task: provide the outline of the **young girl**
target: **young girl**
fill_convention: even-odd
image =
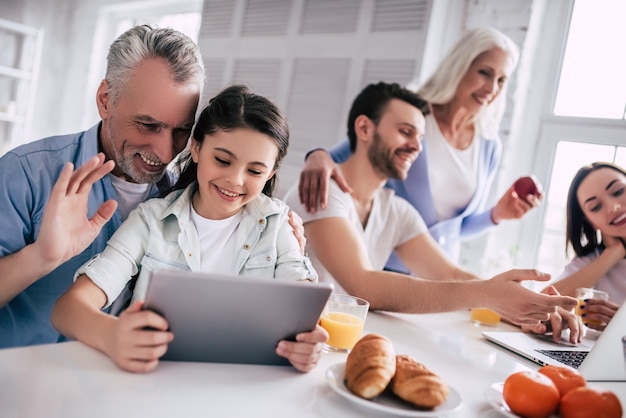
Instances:
[[[575,296],[576,287],[592,287],[608,292],[610,302],[592,299],[584,304],[585,318],[598,320],[606,323],[612,317],[617,309],[626,299],[626,170],[611,163],[597,162],[580,168],[570,186],[567,201],[567,219],[566,236],[567,242],[573,249],[576,256],[569,264],[554,285],[561,294]]]
[[[120,368],[136,372],[146,372],[155,368],[174,336],[168,329],[167,320],[153,312],[141,310],[150,271],[158,269],[174,269],[209,272],[230,272],[234,274],[295,280],[317,280],[317,275],[307,258],[301,254],[300,246],[289,224],[287,205],[270,197],[275,183],[275,171],[287,151],[289,133],[286,121],[276,106],[263,97],[250,93],[244,86],[228,87],[210,101],[199,117],[188,152],[182,159],[183,170],[177,183],[165,198],[149,200],[133,211],[108,243],[104,251],[79,269],[76,281],[57,302],[52,314],[52,324],[65,336],[79,340],[108,354]],[[286,357],[297,370],[308,371],[316,365],[328,334],[318,325],[314,331],[297,335],[296,342],[280,341],[276,354]],[[138,275],[132,305],[117,318],[101,311],[115,300],[133,276]]]

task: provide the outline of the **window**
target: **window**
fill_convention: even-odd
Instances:
[[[626,3],[622,0],[605,0],[600,3],[596,0],[576,0],[570,25],[554,111],[555,115],[620,119],[624,119],[626,110],[626,56],[622,51],[626,37]]]
[[[97,109],[93,106],[94,94],[105,74],[107,52],[110,45],[120,34],[138,24],[149,24],[161,27],[171,27],[184,33],[197,42],[202,18],[202,0],[155,0],[103,6],[100,10],[95,34],[86,92],[82,125],[89,126],[95,123],[99,119]]]
[[[537,89],[533,99],[538,110],[537,145],[532,170],[543,180],[546,195],[538,215],[529,216],[520,235],[520,244],[523,260],[520,264],[526,267],[532,266],[558,277],[571,255],[565,253],[566,198],[571,180],[581,166],[597,161],[608,161],[626,167],[626,121],[624,117],[626,102],[626,57],[618,51],[626,36],[623,22],[626,18],[626,3],[619,0],[606,0],[601,3],[591,0],[577,0],[568,3],[550,2],[543,29],[540,57],[544,62],[533,74]]]
[[[34,115],[34,106],[36,101],[37,83],[43,43],[43,30],[9,21],[0,19],[0,42],[3,46],[0,52],[0,156],[10,149],[18,145],[29,135],[29,131]]]

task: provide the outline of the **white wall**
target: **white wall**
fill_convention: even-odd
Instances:
[[[35,109],[34,124],[30,130],[32,139],[44,135],[60,132],[61,107],[72,110],[72,106],[63,106],[64,96],[77,89],[68,88],[66,74],[68,70],[67,65],[72,54],[71,43],[71,26],[74,20],[73,10],[78,0],[3,0],[0,6],[0,15],[5,19],[44,29],[44,47],[41,63],[41,69],[38,87],[38,97]]]
[[[93,33],[100,8],[106,5],[125,2],[121,0],[1,0],[0,5],[0,17],[30,26],[40,27],[44,28],[44,44],[38,88],[38,98],[35,109],[34,124],[30,131],[30,138],[25,138],[25,142],[51,135],[73,132],[85,129],[97,121],[91,121],[85,126],[81,121],[85,106],[95,106],[95,90],[92,100],[85,104],[85,89],[93,44]]]

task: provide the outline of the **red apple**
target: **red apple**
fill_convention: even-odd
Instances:
[[[532,175],[518,178],[513,185],[514,190],[518,195],[521,199],[528,200],[528,195],[532,195],[536,197],[541,197],[542,193],[541,191],[542,187],[538,180]]]

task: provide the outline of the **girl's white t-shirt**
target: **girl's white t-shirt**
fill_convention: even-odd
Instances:
[[[235,270],[235,237],[237,229],[242,219],[242,211],[228,218],[219,220],[208,219],[201,216],[196,212],[191,204],[191,218],[194,223],[197,230],[200,243],[201,255],[201,271],[212,273],[227,273],[238,274]]]
[[[118,206],[121,212],[122,220],[125,220],[130,212],[136,208],[139,204],[146,201],[149,197],[152,184],[148,183],[143,183],[141,184],[128,182],[110,173],[108,175],[111,181],[111,183],[117,194],[117,198]]]
[[[479,139],[476,135],[467,149],[461,150],[455,148],[449,144],[439,129],[436,119],[432,114],[425,117],[427,134],[425,138],[427,142],[428,172],[433,201],[438,220],[445,220],[456,216],[466,208],[475,194],[477,186],[477,174]]]

